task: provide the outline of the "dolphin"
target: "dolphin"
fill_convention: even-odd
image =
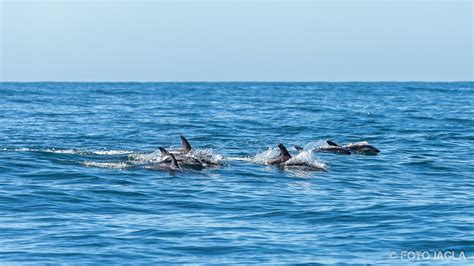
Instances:
[[[327,142],[328,146],[322,146],[312,149],[312,151],[317,152],[334,153],[350,155],[351,153],[351,151],[345,147],[340,146],[333,142],[328,140]],[[294,146],[296,150],[300,151],[300,152],[304,150],[301,146]]]
[[[339,145],[334,142],[333,141],[327,140],[327,144],[330,146],[318,147],[312,150],[318,152],[328,152],[344,154],[351,155],[349,154],[353,153],[368,155],[376,155],[381,151],[374,147],[375,146],[370,145],[366,142],[360,142],[347,144],[343,146]],[[298,146],[295,146],[296,149],[301,151],[302,148]]]
[[[367,155],[377,155],[380,151],[380,150],[371,145],[370,145],[366,142],[359,142],[355,143],[351,143],[346,145],[344,145],[344,147],[354,153],[362,154]]]
[[[326,171],[326,169],[325,168],[312,165],[306,162],[289,162],[289,161],[292,157],[291,155],[283,144],[279,144],[278,147],[280,150],[280,155],[277,157],[270,160],[267,164],[281,166],[290,168],[294,168],[312,170]]]
[[[159,147],[162,157],[169,158],[169,154],[173,154],[176,158],[179,163],[185,165],[195,168],[202,169],[209,166],[217,166],[221,164],[213,159],[212,155],[207,154],[198,152],[194,152],[191,145],[187,139],[182,135],[180,135],[181,143],[181,147],[177,149],[168,151],[161,147]]]
[[[182,135],[180,135],[182,146],[178,151],[179,154],[189,158],[194,159],[194,161],[198,161],[204,166],[215,166],[220,164],[212,160],[211,156],[207,156],[202,154],[192,152],[193,150],[191,145],[187,139]],[[178,160],[179,162],[179,157]]]
[[[175,157],[172,153],[169,153],[170,161],[168,162],[161,163],[157,165],[145,166],[146,169],[156,170],[171,171],[180,171],[181,169]]]
[[[201,170],[205,168],[205,166],[203,162],[202,162],[198,159],[190,156],[179,154],[174,154],[168,151],[162,147],[159,147],[162,156],[165,157],[164,161],[169,163],[170,158],[175,158],[176,161],[180,162],[180,164],[187,166],[191,168]]]
[[[189,153],[192,149],[191,145],[190,144],[186,138],[182,135],[180,135],[181,143],[182,143],[182,147],[181,149],[184,154],[185,154]]]
[[[351,151],[345,147],[343,147],[329,140],[326,141],[326,143],[330,146],[320,147],[316,148],[316,151],[323,152],[337,153],[349,155],[351,154]]]
[[[171,163],[170,166],[171,170],[180,170],[180,168],[176,159],[174,155],[172,154],[170,154],[171,159]]]
[[[170,151],[168,152],[174,154],[175,156],[188,154],[189,153],[191,152],[192,148],[189,142],[188,141],[184,136],[180,135],[181,143],[181,147]],[[161,149],[160,150],[161,152]]]
[[[292,158],[288,151],[284,145],[280,143],[278,146],[278,147],[280,150],[280,155],[277,157],[268,161],[268,164],[273,165],[280,165],[285,162]]]
[[[170,156],[171,154],[171,153],[162,147],[159,147],[159,149],[161,153],[162,156]]]
[[[171,153],[175,155],[175,156],[184,155],[190,153],[192,150],[192,148],[188,140],[182,135],[180,135],[181,143],[181,147],[170,151],[167,153]],[[160,150],[162,149],[159,150],[162,152],[164,152]]]

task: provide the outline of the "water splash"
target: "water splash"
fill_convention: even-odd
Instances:
[[[296,167],[303,168],[306,166],[306,168],[310,168],[319,169],[323,171],[327,171],[327,165],[314,156],[314,153],[311,152],[313,145],[319,145],[316,143],[310,142],[304,146],[304,150],[295,155],[292,155],[292,158],[282,164],[282,166],[292,168]],[[230,159],[241,161],[246,161],[254,163],[268,165],[269,161],[274,158],[278,156],[280,152],[278,148],[269,148],[262,152],[258,153],[254,156],[244,157],[231,157]],[[297,149],[291,148],[288,150],[295,150]]]
[[[279,150],[275,148],[268,148],[268,149],[253,156],[241,157],[229,157],[229,160],[241,161],[245,161],[260,164],[267,164],[270,159],[274,158],[279,155]]]
[[[165,158],[166,157],[162,156],[160,151],[158,150],[155,151],[151,153],[133,153],[128,155],[128,161],[131,163],[135,164],[154,163],[162,162]]]
[[[284,163],[282,164],[286,167],[299,167],[304,166],[301,168],[306,168],[310,169],[311,168],[318,169],[323,171],[327,171],[327,165],[316,157],[315,157],[313,152],[312,151],[308,149],[309,150],[304,150]]]
[[[185,155],[188,156],[192,158],[200,160],[209,165],[209,164],[218,165],[225,163],[226,159],[221,155],[216,153],[214,153],[212,149],[208,148],[209,149],[194,149],[189,153]]]
[[[359,141],[361,142],[356,142],[347,144],[344,146],[351,148],[349,147],[353,147],[361,145],[368,145],[370,144],[366,141]]]

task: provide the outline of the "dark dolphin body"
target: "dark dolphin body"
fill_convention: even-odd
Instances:
[[[273,165],[279,165],[287,161],[293,157],[289,154],[289,153],[286,148],[283,144],[279,144],[278,147],[280,150],[280,155],[277,157],[269,161],[268,164]]]
[[[347,148],[340,146],[331,141],[327,141],[327,142],[329,146],[322,146],[314,148],[310,151],[316,152],[333,153],[334,153],[350,155],[352,153]],[[301,152],[301,151],[305,150],[300,146],[295,146],[295,150],[296,149]]]
[[[330,152],[343,154],[350,155],[351,153],[351,151],[345,147],[343,147],[329,140],[326,141],[329,146],[323,148],[319,148],[323,151],[328,152]]]
[[[328,146],[324,146],[315,148],[313,151],[318,152],[337,153],[342,154],[349,155],[352,153],[348,149],[337,144],[329,140],[325,142],[327,142]]]
[[[372,146],[365,142],[361,142],[363,143],[357,143],[345,145],[344,147],[354,153],[362,154],[367,155],[376,155],[381,151],[373,146]]]
[[[355,153],[367,155],[376,155],[381,151],[376,148],[370,145],[365,142],[350,144],[342,146],[337,144],[332,141],[328,140],[326,141],[328,145],[329,146],[322,146],[312,149],[312,151],[317,152],[321,152],[334,153],[350,155],[350,154]],[[304,149],[300,146],[295,146],[296,149],[301,152]]]

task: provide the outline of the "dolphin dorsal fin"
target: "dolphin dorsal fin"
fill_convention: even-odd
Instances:
[[[301,152],[305,149],[304,148],[300,146],[294,146],[295,149]]]
[[[181,135],[180,138],[181,138],[182,148],[186,153],[190,152],[192,148],[190,144],[185,137]]]
[[[278,146],[280,150],[280,156],[283,157],[290,157],[291,159],[291,156],[284,145],[283,144],[279,144]]]
[[[170,155],[169,151],[168,151],[162,147],[159,147],[159,149],[161,153],[162,156],[169,156]]]
[[[327,140],[327,144],[331,146],[341,147],[339,146],[341,145],[336,144],[336,143],[329,140]]]
[[[179,169],[179,166],[175,157],[173,154],[169,153],[169,154],[171,157],[171,165],[173,169]]]

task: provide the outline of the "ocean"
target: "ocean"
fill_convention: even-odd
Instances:
[[[202,264],[283,264],[314,263],[385,264],[441,262],[470,264],[474,259],[474,92],[473,82],[430,83],[420,82],[273,83],[269,82],[213,83],[0,83],[0,263],[135,264],[193,263]],[[326,139],[342,144],[366,142],[382,151],[376,156],[307,152],[304,159],[320,166],[327,171],[292,169],[264,164],[265,160],[278,155],[277,145],[282,142],[293,156],[299,156],[293,145],[299,145],[309,149],[325,145]],[[152,169],[141,166],[154,164],[158,147],[176,148],[180,146],[180,135],[185,136],[197,152],[205,153],[217,162],[217,166],[177,171]]]

